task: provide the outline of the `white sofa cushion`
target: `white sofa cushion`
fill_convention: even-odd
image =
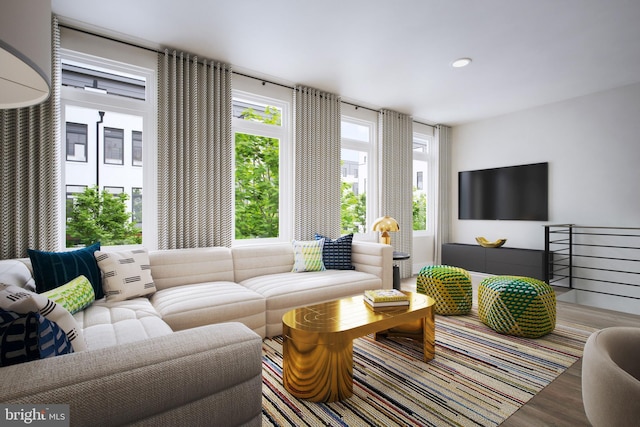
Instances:
[[[294,253],[292,243],[277,243],[265,245],[266,244],[240,246],[232,248],[233,264],[235,281],[239,283],[247,279],[254,277],[286,272],[291,272],[294,264]]]
[[[158,313],[147,298],[141,297],[123,301],[107,302],[104,298],[96,301],[89,307],[82,311],[75,313],[74,317],[79,325],[83,329],[84,337],[88,349],[94,349],[112,346],[125,343],[143,340],[149,338],[170,334],[172,330],[167,323],[163,321]]]
[[[166,289],[172,287],[190,284],[195,284],[218,281],[234,281],[234,268],[230,249],[223,247],[208,247],[204,248],[176,249],[151,251],[149,255],[152,276],[157,290]]]
[[[170,325],[173,330],[181,330],[210,324],[226,322],[242,322],[263,337],[265,332],[265,301],[263,296],[233,282],[218,281],[206,283],[178,286],[160,290],[150,297],[151,302],[163,319]]]
[[[282,316],[291,309],[303,306],[360,294],[365,290],[382,288],[382,281],[379,277],[372,274],[353,270],[326,270],[315,272],[295,273],[291,272],[255,277],[242,281],[241,285],[262,295],[266,298],[266,336],[270,337],[282,334]]]

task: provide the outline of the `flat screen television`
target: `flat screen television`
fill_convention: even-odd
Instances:
[[[548,221],[548,163],[541,163],[459,172],[458,177],[459,219],[492,220],[515,220]]]

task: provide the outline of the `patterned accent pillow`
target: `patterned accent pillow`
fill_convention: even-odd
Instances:
[[[94,256],[94,252],[100,249],[100,241],[90,246],[73,251],[59,252],[47,252],[28,249],[28,253],[32,264],[34,277],[36,284],[36,291],[40,293],[54,289],[67,283],[77,277],[83,275],[88,278],[94,289],[96,299],[103,298],[103,293],[100,273]]]
[[[323,248],[323,262],[326,269],[345,270],[352,270],[356,268],[351,263],[352,246],[353,234],[348,234],[336,239],[331,239],[316,233],[315,236],[316,240],[325,239],[325,242]]]
[[[65,354],[72,353],[73,349],[65,333],[55,324],[38,313],[32,312],[20,314],[0,309],[0,366],[7,366],[39,359]]]
[[[87,348],[82,331],[78,326],[76,321],[72,315],[62,306],[42,295],[34,293],[16,286],[0,284],[0,309],[14,312],[20,314],[25,314],[31,312],[36,312],[52,322],[57,324],[65,333],[75,352],[83,351]]]
[[[319,271],[325,270],[322,258],[322,250],[324,243],[324,239],[319,240],[305,241],[299,241],[293,240],[294,258],[294,264],[292,272]]]
[[[103,287],[105,296],[107,301],[122,301],[128,299],[151,294],[156,292],[156,287],[151,275],[150,263],[147,249],[139,249],[137,250],[118,252],[109,252],[95,251],[95,257],[99,267],[103,275]]]
[[[93,303],[95,299],[95,294],[92,286],[88,279],[83,275],[82,275],[59,287],[43,293],[41,294],[61,305],[72,314],[82,310]]]

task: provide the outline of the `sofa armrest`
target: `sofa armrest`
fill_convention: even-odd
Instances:
[[[31,404],[69,404],[71,426],[114,426],[134,424],[140,425],[223,425],[260,424],[261,404],[261,338],[241,323],[224,323],[186,330],[155,338],[111,347],[77,353],[1,368],[0,401],[4,403]]]
[[[381,278],[382,282],[382,287],[390,290],[393,286],[393,246],[373,242],[361,241],[352,241],[352,262],[356,270],[373,274]]]

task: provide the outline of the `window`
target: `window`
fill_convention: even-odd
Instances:
[[[105,246],[142,243],[142,191],[144,182],[152,182],[152,178],[145,178],[143,164],[142,133],[155,135],[154,118],[156,114],[154,107],[155,94],[150,88],[155,87],[155,71],[141,67],[81,53],[62,49],[63,74],[61,94],[67,145],[67,154],[64,169],[64,177],[67,205],[66,215],[62,222],[66,230],[66,247],[86,244],[81,235],[84,224],[73,224],[84,218],[89,222],[104,221],[93,215],[70,215],[78,194],[90,189],[99,189],[118,196],[117,202],[124,205],[125,219],[111,235],[122,236],[121,230],[125,230],[127,236],[111,241],[108,232],[96,237]],[[99,196],[92,199],[85,198],[85,204],[75,207],[93,212],[94,207],[84,208],[90,203],[99,206],[106,206],[107,201]],[[155,235],[144,246],[155,248]],[[145,172],[153,174],[153,167]],[[155,60],[148,65],[155,66]],[[124,216],[118,214],[118,220]]]
[[[87,124],[67,122],[66,125],[66,146],[67,150],[66,157],[67,161],[86,162],[87,160]]]
[[[428,209],[434,203],[428,203],[428,199],[431,195],[427,192],[428,182],[425,184],[425,177],[428,181],[429,163],[429,155],[430,153],[429,146],[432,136],[414,132],[413,139],[413,174],[414,178],[413,197],[413,231],[425,231],[429,229],[428,225],[430,217]]]
[[[104,163],[107,164],[124,165],[124,129],[109,128],[105,127],[104,130]]]
[[[133,187],[132,190],[131,202],[132,204],[132,220],[138,228],[142,229],[142,188]]]
[[[76,200],[79,194],[83,193],[88,186],[82,185],[65,185],[65,206],[66,218],[70,218]],[[77,246],[79,243],[78,239],[74,238],[73,236],[67,235],[66,238],[66,246],[69,247]]]
[[[87,187],[84,185],[66,185],[66,211],[68,216],[70,212],[73,207],[74,202],[78,194],[83,193]]]
[[[367,219],[372,215],[366,215],[369,211],[368,207],[367,190],[369,183],[368,177],[372,174],[371,165],[367,162],[373,150],[374,131],[375,123],[351,117],[343,116],[341,124],[341,168],[342,172],[341,195],[341,234],[367,232]]]
[[[235,148],[235,240],[248,241],[252,239],[280,239],[289,238],[287,232],[283,232],[283,225],[291,222],[283,220],[287,215],[287,197],[291,197],[291,191],[283,192],[283,188],[288,184],[282,180],[281,165],[285,156],[288,137],[288,104],[278,99],[264,97],[240,91],[234,91],[233,102],[233,121]]]
[[[138,131],[132,131],[132,166],[142,166],[142,132]]]
[[[122,187],[105,186],[104,189],[104,190],[113,195],[118,195],[124,193],[124,188]]]

